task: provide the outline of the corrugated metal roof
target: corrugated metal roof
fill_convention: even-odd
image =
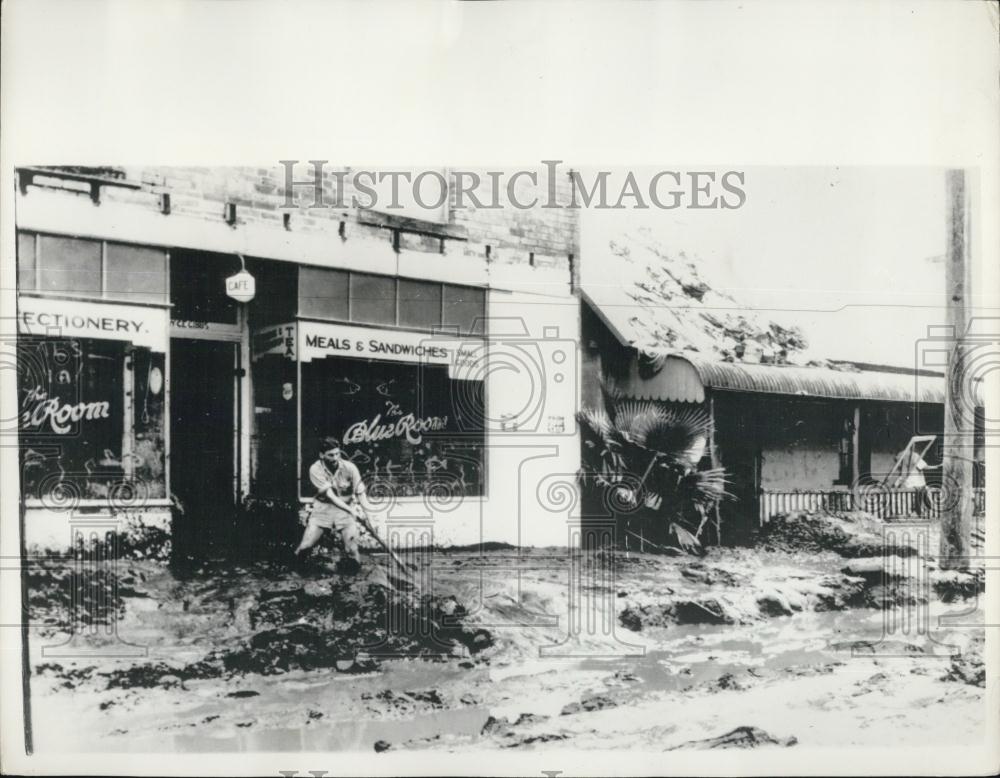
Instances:
[[[606,288],[602,290],[603,299],[598,299],[592,290],[581,289],[585,301],[623,345],[651,354],[659,353],[665,356],[664,366],[657,374],[641,378],[634,359],[625,383],[619,388],[632,398],[703,403],[706,389],[853,400],[941,403],[945,402],[945,380],[943,375],[929,375],[912,371],[865,369],[855,371],[813,366],[725,361],[689,348],[682,351],[667,351],[656,344],[643,342],[637,315],[644,307],[632,301],[630,306],[623,292],[615,299]],[[974,405],[983,406],[981,381],[974,388]]]
[[[692,365],[705,386],[717,390],[723,390],[844,399],[936,403],[943,403],[945,399],[945,381],[943,376],[935,376],[889,372],[832,370],[827,368],[769,364],[752,364],[703,360],[686,356],[682,357]]]
[[[624,384],[619,387],[626,395],[640,399],[689,402],[704,402],[705,389],[832,399],[935,403],[943,403],[945,399],[945,378],[940,375],[865,370],[861,371],[844,371],[818,367],[728,362],[705,359],[692,354],[674,354],[665,357],[661,370],[650,377],[641,378],[634,360]],[[979,407],[983,404],[981,387],[976,385],[973,403]]]

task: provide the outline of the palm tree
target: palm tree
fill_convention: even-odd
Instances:
[[[604,513],[611,512],[624,522],[622,528],[626,547],[630,536],[638,538],[644,547],[647,538],[663,539],[686,551],[700,551],[704,545],[703,535],[710,518],[714,517],[715,543],[720,537],[717,506],[727,496],[725,471],[721,468],[697,469],[711,434],[711,418],[699,407],[679,408],[658,402],[624,399],[613,385],[604,384],[602,388],[603,408],[582,410],[577,416],[581,431],[583,449],[580,481],[587,505]]]

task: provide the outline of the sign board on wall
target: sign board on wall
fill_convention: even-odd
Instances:
[[[393,331],[314,321],[301,321],[264,328],[254,335],[254,358],[264,354],[279,354],[305,362],[328,357],[344,357],[448,365],[451,377],[464,379],[483,378],[471,374],[470,367],[485,357],[485,342],[479,339],[403,331]]]
[[[251,353],[254,361],[266,354],[278,354],[290,359],[295,359],[296,323],[286,323],[264,327],[254,332],[251,342]]]
[[[159,352],[166,352],[168,325],[168,310],[161,308],[23,296],[18,297],[18,332],[24,335],[59,337],[75,337],[125,341]]]

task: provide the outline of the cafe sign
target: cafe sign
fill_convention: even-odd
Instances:
[[[251,302],[255,296],[255,277],[244,269],[234,275],[226,278],[225,283],[226,294],[231,298],[243,303]]]

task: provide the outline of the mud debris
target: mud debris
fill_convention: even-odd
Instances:
[[[547,569],[530,579],[531,628],[493,628],[482,637],[482,624],[519,623],[529,602],[498,576],[484,585],[481,559],[456,570],[446,553],[434,561],[448,572],[435,581],[448,595],[437,600],[389,590],[370,598],[369,587],[380,587],[374,573],[343,581],[321,566],[307,576],[264,565],[212,570],[180,581],[151,562],[135,566],[133,587],[139,599],[125,598],[128,617],[123,634],[149,640],[153,653],[131,669],[126,662],[32,661],[33,679],[45,710],[58,710],[70,688],[94,713],[87,730],[127,741],[173,731],[215,737],[277,732],[294,720],[314,741],[345,749],[362,743],[377,750],[441,749],[458,750],[594,746],[609,734],[585,729],[596,724],[625,732],[634,722],[633,702],[655,708],[629,742],[681,748],[744,748],[786,745],[799,726],[760,721],[770,732],[749,725],[730,730],[740,719],[718,723],[719,704],[741,697],[779,704],[787,681],[815,676],[817,702],[808,710],[845,726],[867,717],[882,697],[896,698],[911,679],[964,722],[986,679],[969,630],[946,637],[951,649],[929,661],[882,661],[882,657],[932,655],[934,646],[882,638],[882,619],[867,605],[872,588],[882,581],[879,558],[842,572],[859,558],[801,552],[714,549],[701,560],[633,554],[602,601],[619,614],[632,611],[641,630],[655,617],[669,630],[631,637],[649,649],[643,658],[581,664],[566,673],[536,660],[537,645],[557,641],[561,631],[541,621],[564,612],[558,583]],[[287,651],[292,679],[266,678],[233,661]],[[429,628],[397,644],[384,638],[388,616],[406,618],[405,609],[418,610],[411,623]],[[743,626],[679,622],[675,604],[725,615]],[[657,725],[689,700],[702,703],[693,729]],[[947,573],[930,592],[950,586],[962,600],[973,576]],[[519,704],[536,680],[545,703],[531,713]],[[168,720],[151,720],[155,705],[170,705]],[[365,632],[366,645],[344,638],[344,630]],[[456,643],[469,651],[467,660],[453,656]],[[920,721],[921,709],[906,709],[907,720]],[[967,607],[931,603],[941,611],[952,612]],[[809,727],[810,742],[825,735],[818,727]],[[358,723],[332,735],[342,722]],[[473,652],[477,639],[490,648]],[[285,689],[303,689],[290,699]],[[222,716],[202,725],[207,714]],[[892,575],[889,584],[910,579]]]
[[[681,575],[688,580],[705,585],[720,585],[728,587],[734,587],[746,584],[750,581],[750,576],[721,568],[707,565],[701,561],[684,566],[680,570]]]
[[[983,642],[978,641],[973,644],[974,646],[960,654],[952,656],[948,670],[941,678],[941,680],[961,683],[984,688],[986,677],[985,664],[982,652]]]
[[[754,748],[766,745],[776,745],[786,747],[796,745],[798,741],[796,737],[778,738],[755,726],[740,726],[720,736],[702,740],[693,740],[671,747],[665,750],[692,749],[701,750],[735,748]]]
[[[709,684],[711,691],[744,691],[750,688],[752,684],[746,676],[738,676],[730,672],[726,672],[715,681]]]
[[[360,695],[360,700],[370,702],[369,710],[381,712],[386,709],[399,713],[412,713],[419,710],[439,710],[448,706],[436,689],[411,691],[395,692],[388,688],[376,693],[365,692]]]
[[[572,715],[583,712],[591,712],[608,708],[617,707],[618,703],[609,697],[604,695],[593,695],[582,699],[578,702],[568,704],[562,708],[560,715],[564,716],[568,715]]]
[[[494,637],[488,630],[468,624],[466,608],[453,596],[442,597],[399,591],[384,585],[380,567],[370,562],[366,573],[352,579],[334,579],[324,587],[297,578],[265,584],[255,590],[239,592],[239,570],[201,580],[195,576],[172,593],[187,614],[206,606],[218,609],[220,602],[242,633],[221,641],[201,659],[187,664],[144,663],[100,673],[65,668],[57,664],[40,665],[35,671],[57,675],[68,689],[97,677],[106,679],[107,688],[182,688],[186,680],[250,674],[271,675],[298,670],[329,669],[352,674],[377,672],[380,657],[409,657],[435,660],[458,656],[474,663],[476,655],[493,645]],[[78,584],[63,564],[34,568],[31,583],[33,596],[46,604],[46,613],[33,612],[31,618],[66,629],[77,619],[72,588]],[[116,591],[117,582],[102,578],[97,581],[110,593]],[[120,599],[115,612],[125,608]],[[129,580],[139,581],[138,573]]]
[[[526,733],[517,731],[518,727],[535,725],[550,720],[548,716],[522,712],[512,724],[506,717],[489,716],[480,733],[481,737],[493,738],[499,740],[502,748],[516,748],[541,743],[568,739],[569,735],[563,732]]]
[[[985,591],[985,576],[982,571],[941,570],[932,572],[932,584],[936,594],[945,602],[953,602],[977,597]]]
[[[881,557],[885,551],[885,541],[882,530],[883,524],[870,514],[862,512],[842,512],[838,513],[798,511],[775,517],[762,528],[759,538],[760,548],[779,551],[833,552],[841,556],[850,558]],[[910,546],[896,546],[893,551],[900,556],[916,556],[917,550]]]

